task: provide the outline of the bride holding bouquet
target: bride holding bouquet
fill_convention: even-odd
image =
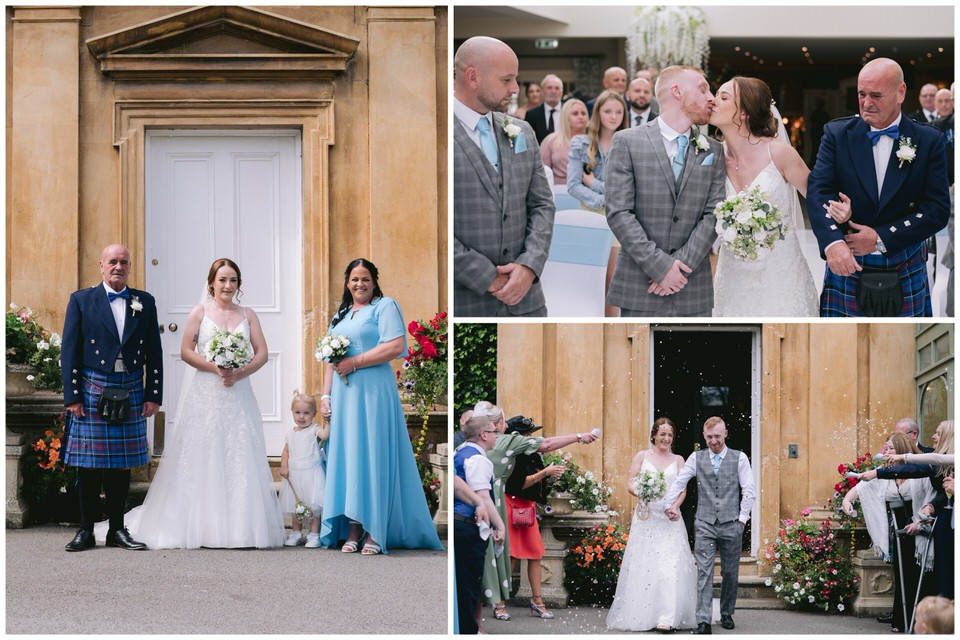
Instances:
[[[696,628],[697,569],[690,549],[683,520],[670,521],[665,514],[663,499],[666,490],[676,478],[685,461],[671,451],[675,435],[675,426],[669,418],[661,417],[654,422],[650,437],[652,448],[636,453],[628,475],[628,491],[640,499],[632,519],[630,532],[620,571],[615,597],[607,618],[607,628],[626,631],[689,629]],[[683,491],[674,506],[679,507],[686,495]]]
[[[726,199],[717,206],[717,233],[721,241],[714,288],[714,316],[806,317],[819,315],[819,304],[815,285],[808,265],[801,251],[797,231],[804,227],[797,193],[806,194],[809,171],[796,151],[790,144],[773,103],[769,86],[759,79],[738,76],[720,86],[709,123],[722,131],[726,176]]]

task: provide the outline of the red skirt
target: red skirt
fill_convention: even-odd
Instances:
[[[534,508],[536,503],[534,501],[514,496],[506,495],[510,557],[518,559],[540,559],[546,553],[536,517],[532,526],[526,527],[514,527],[512,520],[512,508]]]

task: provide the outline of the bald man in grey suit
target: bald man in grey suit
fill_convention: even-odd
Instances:
[[[457,316],[547,316],[546,303],[539,281],[551,243],[555,210],[552,193],[545,175],[535,135],[529,124],[503,115],[511,96],[520,90],[517,83],[518,61],[513,51],[501,41],[483,36],[466,40],[455,54],[454,131],[454,309]]]
[[[656,91],[661,110],[660,117],[652,122],[616,133],[605,171],[606,213],[609,226],[622,245],[607,298],[607,304],[621,307],[621,316],[710,316],[713,308],[713,284],[708,254],[716,236],[714,208],[724,197],[725,171],[721,144],[694,125],[707,125],[715,101],[702,71],[693,67],[673,66],[662,70],[657,82]]]

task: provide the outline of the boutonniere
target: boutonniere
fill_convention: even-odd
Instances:
[[[698,127],[693,127],[692,136],[695,148],[695,156],[698,155],[700,151],[705,151],[709,149],[709,142],[706,135],[704,135]]]
[[[505,117],[502,123],[502,130],[509,140],[511,147],[515,153],[520,153],[526,150],[526,145],[525,136],[523,136],[521,127],[513,122],[509,117]]]
[[[135,295],[131,297],[130,301],[131,315],[135,316],[137,312],[143,311],[143,306],[139,298]]]
[[[916,158],[917,148],[911,141],[910,137],[899,137],[899,147],[896,153],[896,157],[900,160],[898,168],[902,168],[905,162],[910,164]]]

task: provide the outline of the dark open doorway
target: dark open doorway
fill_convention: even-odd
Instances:
[[[752,450],[754,350],[755,333],[749,329],[716,330],[711,328],[698,329],[661,327],[653,331],[653,416],[669,416],[678,427],[674,451],[685,458],[703,446],[702,425],[707,418],[714,415],[722,418],[728,427],[727,447],[744,452],[753,461]],[[691,540],[696,501],[696,482],[690,482],[682,510]],[[751,548],[751,520],[744,531],[743,550],[749,552]]]

